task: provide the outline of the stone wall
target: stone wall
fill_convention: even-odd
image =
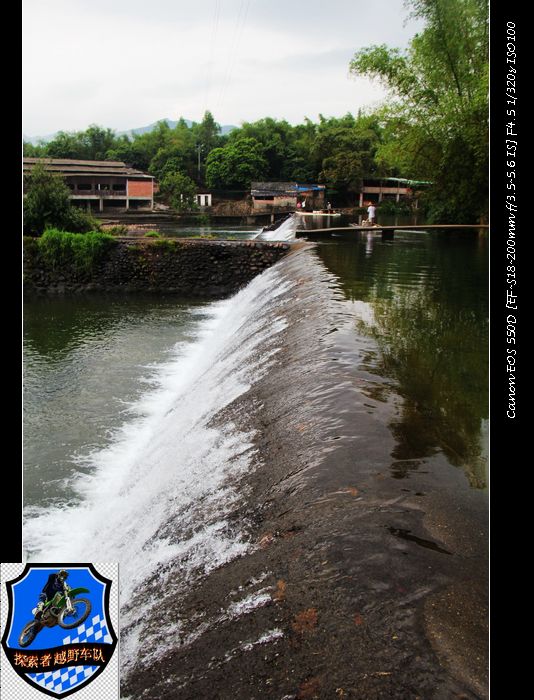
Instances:
[[[237,201],[228,200],[224,201],[219,200],[215,202],[209,211],[211,215],[222,216],[246,216],[253,213],[252,201],[250,197],[246,199]]]
[[[235,292],[263,270],[269,267],[289,251],[290,244],[281,242],[189,239],[136,239],[118,238],[90,271],[80,272],[73,263],[54,268],[40,255],[36,246],[29,244],[24,246],[24,286],[26,291],[38,293],[57,293],[87,291],[142,291],[179,293],[186,296],[212,298],[225,296]]]

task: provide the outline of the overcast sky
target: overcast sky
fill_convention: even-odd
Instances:
[[[207,108],[220,124],[236,124],[268,116],[299,123],[306,116],[315,121],[319,114],[339,116],[379,102],[385,96],[381,88],[366,79],[349,77],[348,64],[356,50],[375,43],[404,47],[421,25],[408,18],[403,0],[307,0],[298,3],[275,0],[24,0],[23,74],[24,78],[23,129],[27,136],[46,135],[59,130],[81,130],[94,123],[121,131],[142,126],[164,118],[186,118],[199,121]]]

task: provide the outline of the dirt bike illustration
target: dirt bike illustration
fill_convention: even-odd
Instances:
[[[40,620],[34,619],[25,625],[20,634],[18,640],[19,646],[23,648],[28,646],[32,643],[39,631],[45,627],[53,627],[57,624],[64,629],[72,629],[83,623],[91,612],[91,603],[88,599],[75,597],[81,593],[89,593],[89,589],[83,588],[68,589],[63,593],[59,592],[54,595],[52,599],[45,602]],[[36,615],[37,607],[31,612]]]

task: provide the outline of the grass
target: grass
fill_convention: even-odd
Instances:
[[[116,240],[109,234],[100,232],[76,233],[71,233],[54,229],[47,229],[40,238],[35,239],[35,245],[38,253],[44,264],[54,271],[72,269],[77,276],[87,276],[92,273],[96,265],[112,245],[116,245]]]

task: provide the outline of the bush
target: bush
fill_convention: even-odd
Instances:
[[[91,274],[97,264],[111,245],[116,244],[116,240],[108,234],[95,231],[82,234],[66,232],[55,229],[47,229],[40,238],[35,241],[36,245],[44,263],[54,270],[71,268],[79,276],[86,277]]]
[[[42,164],[36,164],[24,180],[25,189],[23,226],[24,232],[33,235],[41,235],[45,229],[53,227],[75,232],[83,232],[99,230],[99,226],[95,219],[89,214],[73,206],[70,201],[70,191],[67,187],[62,176],[46,171]]]
[[[95,232],[100,230],[100,226],[97,220],[89,213],[75,206],[71,205],[60,223],[62,229],[66,231],[80,233]]]
[[[161,234],[159,232],[152,230],[145,233],[144,237],[157,238],[161,238]]]

